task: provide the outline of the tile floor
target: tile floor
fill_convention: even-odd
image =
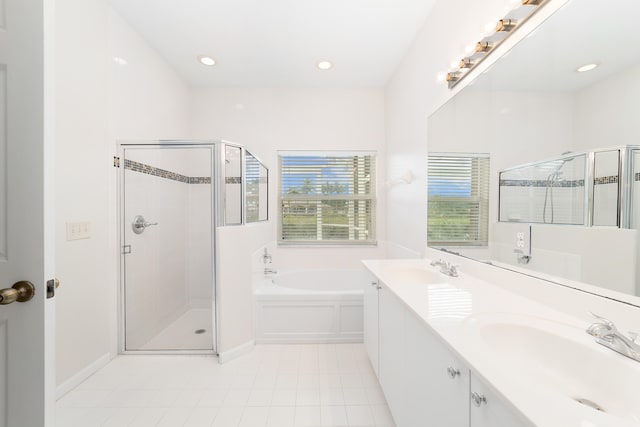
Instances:
[[[218,364],[215,358],[209,356],[121,355],[57,402],[57,427],[128,426],[141,426],[286,427],[354,426],[365,427],[381,426],[390,427],[394,425],[383,395],[362,344],[321,344],[317,345],[259,345],[250,353],[223,365]]]

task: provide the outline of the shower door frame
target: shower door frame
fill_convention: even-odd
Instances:
[[[227,145],[238,146],[245,149],[238,144],[229,143],[222,141],[196,140],[152,140],[148,141],[116,141],[118,160],[114,159],[114,165],[119,169],[117,175],[117,198],[118,266],[119,275],[118,298],[118,354],[197,354],[218,355],[219,341],[219,307],[216,274],[216,252],[217,228],[224,219],[224,187],[221,183],[221,176],[225,173],[219,166],[224,160],[224,150],[220,149]],[[126,285],[125,268],[125,231],[124,227],[127,223],[125,217],[125,178],[124,155],[127,148],[150,149],[173,148],[211,148],[211,154],[211,242],[211,252],[212,256],[211,265],[212,289],[212,308],[214,312],[211,320],[213,331],[212,349],[170,350],[126,350],[126,332],[125,289]]]

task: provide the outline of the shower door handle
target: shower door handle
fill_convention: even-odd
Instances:
[[[152,226],[158,225],[158,222],[151,223],[146,221],[144,217],[141,215],[139,215],[134,218],[134,220],[132,224],[132,228],[135,234],[142,234],[147,227]]]

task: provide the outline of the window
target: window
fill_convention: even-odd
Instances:
[[[431,153],[428,158],[428,245],[451,246],[486,246],[488,241],[489,191],[489,156],[485,154],[465,154]]]
[[[279,244],[375,244],[375,153],[325,152],[280,152],[279,157],[280,183],[280,203]]]

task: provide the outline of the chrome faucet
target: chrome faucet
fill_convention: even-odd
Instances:
[[[435,260],[430,263],[431,266],[439,266],[441,267],[440,272],[449,276],[453,277],[457,277],[458,275],[457,266],[449,262],[442,259],[438,260]]]
[[[264,274],[265,276],[269,275],[273,275],[277,274],[277,270],[266,267],[264,267]]]
[[[585,331],[596,338],[596,342],[636,361],[640,362],[640,345],[635,342],[639,334],[630,332],[628,337],[621,333],[616,327],[612,321],[592,313],[590,314],[598,320],[589,326]]]
[[[458,273],[457,266],[452,263],[446,262],[445,264],[441,266],[440,272],[446,275],[453,277],[457,277]]]
[[[430,265],[433,266],[444,266],[446,263],[447,262],[442,259],[438,259],[440,260],[435,260],[431,261]]]
[[[263,264],[272,263],[272,255],[268,253],[268,251],[266,247],[265,246],[264,251],[262,257]]]

